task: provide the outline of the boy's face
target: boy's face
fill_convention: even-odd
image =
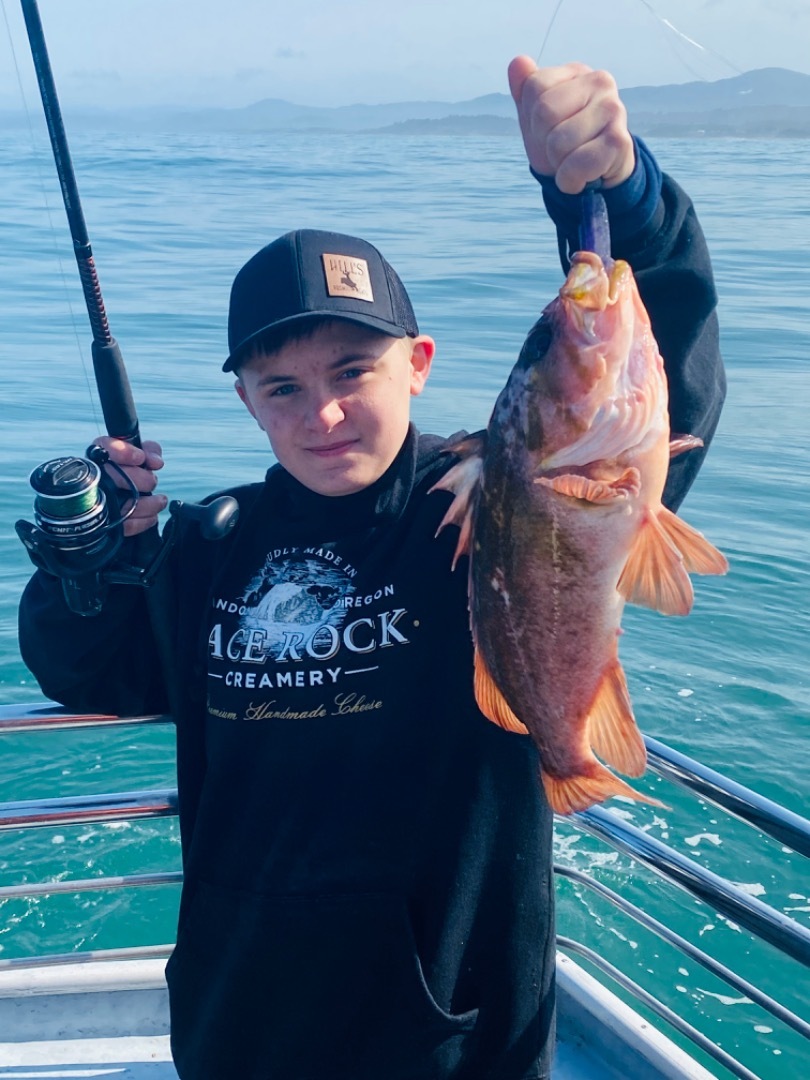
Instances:
[[[340,319],[321,325],[311,336],[285,344],[277,351],[252,357],[239,368],[236,391],[267,436],[279,463],[302,484],[321,495],[340,496],[355,493],[375,482],[391,465],[402,446],[408,430],[411,397],[422,393],[436,346],[430,337],[394,339]]]

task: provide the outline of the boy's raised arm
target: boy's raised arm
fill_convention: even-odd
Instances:
[[[608,212],[613,257],[628,260],[634,271],[642,300],[646,306],[667,372],[671,431],[673,435],[690,434],[703,439],[703,447],[672,459],[663,501],[672,510],[678,508],[699,471],[718,424],[726,389],[716,313],[717,296],[707,245],[691,200],[673,179],[662,172],[645,142],[631,135],[616,83],[609,74],[575,63],[540,70],[530,57],[515,57],[509,67],[509,79],[531,172],[541,184],[545,204],[557,230],[560,255],[564,270],[577,244],[581,211],[579,195],[587,183],[600,180]]]

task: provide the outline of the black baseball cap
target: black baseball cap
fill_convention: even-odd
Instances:
[[[223,371],[235,370],[250,345],[276,328],[295,321],[318,316],[331,316],[373,328],[393,337],[416,336],[419,331],[409,297],[398,275],[375,247],[362,239],[334,232],[304,229],[287,233],[260,250],[238,272],[231,289],[228,326],[229,355],[223,366]]]

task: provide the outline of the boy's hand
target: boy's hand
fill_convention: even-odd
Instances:
[[[601,178],[606,188],[617,186],[632,174],[635,163],[634,145],[627,126],[626,110],[620,99],[615,81],[609,73],[592,69],[581,63],[572,63],[557,67],[541,68],[527,55],[512,59],[508,71],[510,89],[517,107],[518,117],[529,162],[536,173],[554,176],[558,189],[569,194],[577,194],[590,182]]]
[[[157,523],[158,512],[166,507],[168,499],[163,495],[151,494],[157,486],[158,479],[155,473],[164,466],[160,444],[145,440],[141,449],[121,439],[103,435],[93,441],[106,449],[112,461],[121,467],[142,494],[132,515],[123,523],[124,536],[133,536],[146,531]],[[107,467],[107,471],[119,488],[128,489],[123,479],[115,470]],[[131,504],[129,500],[123,507],[125,513]]]

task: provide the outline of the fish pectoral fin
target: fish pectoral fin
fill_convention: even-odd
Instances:
[[[638,533],[618,582],[617,589],[627,602],[651,608],[664,614],[687,615],[691,609],[694,595],[692,585],[680,552],[671,540],[655,514],[649,514]]]
[[[483,454],[484,441],[483,437],[472,437],[452,447],[453,452],[462,454],[462,460],[455,465],[430,489],[431,493],[437,490],[450,491],[455,496],[435,533],[436,537],[446,525],[458,525],[460,531],[452,565],[453,570],[462,555],[470,553],[475,496],[483,468]]]
[[[667,536],[682,555],[684,566],[687,572],[705,575],[723,575],[729,570],[729,564],[724,555],[707,540],[702,534],[666,508],[662,508],[658,516],[659,523]]]
[[[585,772],[569,777],[556,777],[544,771],[540,772],[546,796],[553,811],[558,814],[568,814],[584,810],[613,796],[619,795],[655,806],[664,807],[663,803],[637,791],[594,759]]]
[[[587,733],[590,744],[596,753],[611,766],[627,776],[641,776],[645,771],[647,760],[644,742],[635,720],[624,673],[617,659],[605,672],[589,714]]]
[[[686,615],[691,610],[694,593],[688,573],[713,574],[722,575],[728,571],[728,561],[704,536],[666,508],[662,506],[657,513],[648,516],[637,537],[618,582],[618,591],[628,602],[650,607],[665,614]]]
[[[528,729],[516,716],[495,684],[480,651],[476,647],[474,655],[474,689],[476,701],[480,710],[490,721],[506,730],[520,734],[529,735]]]
[[[684,434],[685,435],[672,435],[669,445],[670,459],[674,458],[684,452],[704,446],[703,440],[698,437]]]
[[[638,495],[640,488],[640,473],[638,469],[630,467],[613,480],[593,479],[576,474],[564,474],[553,477],[540,476],[535,479],[534,483],[547,487],[560,494],[595,504],[607,504],[619,499],[626,499]]]

